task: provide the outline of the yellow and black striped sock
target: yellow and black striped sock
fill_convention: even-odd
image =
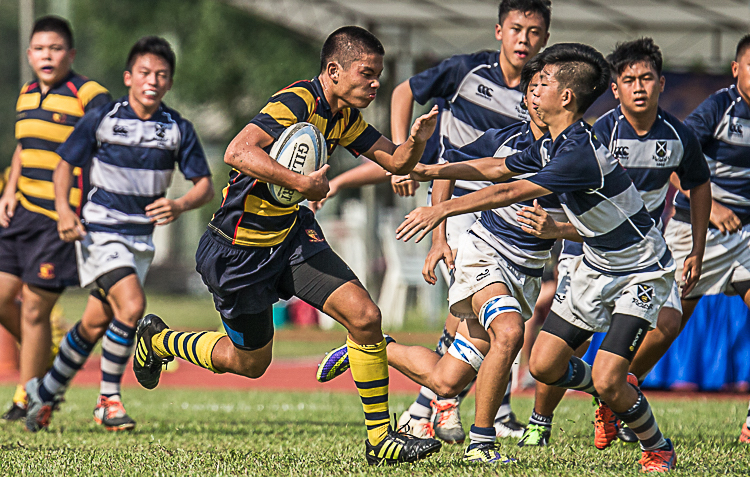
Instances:
[[[385,339],[376,345],[360,345],[347,338],[347,346],[351,373],[356,385],[363,404],[368,437],[369,442],[373,445],[377,445],[386,437],[390,420],[388,401],[388,390],[389,378]]]
[[[214,366],[212,360],[212,352],[219,339],[227,335],[223,333],[206,331],[202,332],[181,332],[167,329],[153,336],[152,341],[152,345],[156,354],[161,357],[175,356],[188,361],[196,365],[210,370],[216,373],[220,373]]]
[[[13,398],[13,403],[14,403],[24,408],[28,405],[27,395],[23,384],[17,384],[15,392]]]

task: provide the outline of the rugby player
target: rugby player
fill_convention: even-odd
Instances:
[[[659,107],[659,96],[664,88],[665,80],[661,73],[663,57],[658,46],[649,37],[619,44],[607,58],[614,81],[611,87],[620,104],[597,120],[592,129],[598,140],[607,147],[624,168],[639,191],[649,213],[659,229],[671,176],[673,172],[691,193],[693,208],[687,217],[691,230],[693,247],[688,256],[684,274],[693,275],[693,283],[700,276],[703,251],[711,206],[710,173],[695,134],[672,115]],[[641,382],[666,352],[681,330],[682,312],[679,290],[676,281],[668,300],[660,310],[656,328],[648,332],[640,348],[632,360],[629,369]],[[537,383],[534,409],[520,446],[546,445],[549,441],[553,412],[564,395],[564,389]],[[616,417],[604,402],[600,401],[595,417],[595,446],[600,450],[608,447],[617,436],[629,442],[638,440],[627,428],[621,426]],[[566,240],[559,266],[559,281],[569,281],[572,259],[583,254],[583,244]],[[527,209],[518,219],[533,229],[528,232],[554,238],[554,228],[542,233],[542,226],[546,223],[542,215]],[[586,348],[586,343],[578,353],[582,356]],[[570,228],[569,223],[559,225]],[[691,291],[685,288],[683,294]]]
[[[268,156],[271,146],[286,128],[298,122],[312,122],[326,137],[329,155],[339,144],[356,155],[364,155],[391,173],[407,174],[417,163],[436,123],[437,109],[417,119],[407,140],[398,147],[365,122],[358,108],[367,107],[376,97],[383,65],[384,50],[379,40],[368,31],[351,25],[334,31],[322,46],[320,75],[311,80],[299,81],[276,93],[229,145],[224,160],[233,167],[220,209],[216,212],[200,242],[196,255],[197,269],[213,296],[227,333],[208,332],[182,333],[169,329],[160,318],[149,314],[138,326],[134,368],[138,381],[149,390],[158,384],[162,363],[176,356],[218,373],[229,372],[252,378],[262,377],[271,361],[273,336],[272,305],[281,298],[296,296],[336,319],[350,331],[347,342],[353,377],[362,400],[367,431],[365,454],[368,464],[413,462],[439,451],[441,443],[434,439],[419,439],[390,428],[386,342],[381,332],[381,313],[350,268],[330,248],[311,210],[303,206],[280,204],[271,197],[268,184],[275,184],[299,191],[310,201],[321,200],[328,194],[327,165],[305,177],[286,169]]]
[[[100,338],[105,337],[102,349],[102,369],[104,382],[94,415],[95,420],[109,430],[133,430],[136,422],[125,413],[120,393],[120,382],[133,348],[137,322],[143,317],[146,302],[143,285],[154,254],[153,233],[155,225],[165,225],[174,221],[183,213],[207,203],[214,194],[206,157],[192,125],[161,101],[172,86],[176,58],[168,42],[161,38],[149,36],[141,39],[130,49],[123,78],[129,95],[99,108],[84,117],[57,151],[61,158],[54,174],[59,235],[62,240],[77,245],[78,270],[82,286],[93,288],[81,321],[74,325],[63,340],[52,368],[42,379],[32,378],[26,385],[29,403],[26,421],[27,430],[34,431],[48,427],[55,397],[61,394],[84,363]],[[82,212],[85,228],[80,218],[71,211],[64,200],[70,192],[74,168],[89,168],[93,190]],[[164,197],[176,165],[193,186],[186,194],[175,200]]]
[[[746,35],[737,44],[735,59],[730,66],[737,83],[713,94],[697,107],[685,120],[685,124],[696,133],[711,172],[710,182],[713,200],[710,215],[710,224],[706,240],[701,278],[695,286],[684,293],[682,304],[683,311],[682,322],[683,327],[693,312],[701,296],[721,293],[741,296],[746,305],[750,306],[750,177],[747,156],[750,151],[750,67],[750,35]],[[690,219],[695,205],[694,191],[687,191],[684,183],[675,199],[675,214],[665,230],[665,237],[674,254],[678,275],[683,269],[688,270],[688,260],[694,246],[691,239]],[[750,409],[740,435],[740,442],[750,443]]]
[[[446,217],[472,211],[503,206],[552,193],[557,195],[570,221],[584,240],[583,256],[576,257],[571,265],[571,279],[558,288],[555,301],[532,351],[530,370],[535,379],[544,383],[587,392],[605,401],[618,418],[630,426],[640,440],[642,450],[641,469],[647,472],[670,470],[675,465],[676,455],[671,442],[662,435],[647,401],[635,383],[628,379],[628,367],[649,329],[655,326],[659,310],[670,294],[674,277],[674,262],[640,195],[622,167],[596,138],[582,118],[586,110],[609,86],[609,66],[600,53],[585,44],[556,44],[540,55],[543,66],[539,84],[534,90],[532,106],[549,129],[549,134],[529,148],[502,161],[490,158],[442,166],[426,166],[428,177],[455,177],[500,180],[522,174],[535,173],[525,179],[491,186],[433,207],[415,209],[397,229],[397,238],[420,240]],[[592,367],[572,354],[596,331],[608,331]],[[496,333],[518,332],[519,324],[496,329]],[[492,347],[484,360],[485,367],[491,355],[502,355],[502,349]],[[695,279],[688,276],[686,287],[694,286]],[[500,325],[504,320],[495,318],[493,325]],[[487,311],[477,308],[475,314]],[[483,374],[478,379],[481,388]]]
[[[43,375],[49,366],[51,344],[50,313],[65,288],[78,285],[74,244],[64,242],[58,237],[52,174],[60,159],[54,150],[64,142],[84,113],[110,101],[109,92],[99,84],[71,70],[76,53],[71,28],[66,20],[52,15],[35,20],[26,55],[36,78],[22,87],[16,106],[16,138],[18,143],[13,155],[9,177],[0,204],[0,321],[17,339],[21,337],[20,366],[21,383]],[[11,421],[23,419],[26,415],[27,401],[23,385],[18,385],[11,408],[2,418]],[[76,168],[74,186],[67,197],[70,209],[79,212],[83,199],[85,173]],[[20,307],[16,300],[19,295],[21,299]]]

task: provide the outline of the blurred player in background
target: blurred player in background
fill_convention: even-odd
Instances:
[[[713,198],[710,216],[710,224],[706,241],[701,278],[695,287],[684,291],[682,305],[683,311],[682,328],[693,312],[701,296],[718,294],[739,295],[750,308],[750,164],[748,160],[750,149],[750,35],[746,35],[738,42],[735,59],[731,65],[736,84],[715,93],[698,106],[685,120],[685,124],[696,133],[711,172],[711,190]],[[693,248],[690,221],[695,205],[694,191],[686,191],[686,184],[681,184],[680,191],[675,199],[675,214],[665,230],[665,237],[675,256],[678,275],[686,267]],[[740,436],[740,442],[750,443],[750,408]]]
[[[400,84],[393,92],[391,122],[394,143],[405,140],[412,114],[414,101],[423,104],[438,97],[447,103],[441,116],[439,162],[444,162],[445,151],[454,150],[472,142],[490,128],[500,129],[515,123],[530,120],[527,111],[522,108],[523,94],[520,90],[521,72],[525,64],[545,46],[549,37],[550,15],[550,2],[545,0],[503,0],[499,5],[498,22],[495,27],[495,38],[502,43],[499,51],[484,51],[471,54],[454,56]],[[401,425],[408,421],[416,435],[429,435],[434,431],[435,435],[448,442],[464,442],[465,434],[460,419],[459,408],[460,400],[470,389],[470,383],[466,391],[456,398],[443,399],[427,388],[422,389],[416,400],[400,418]],[[447,283],[451,283],[450,275],[460,236],[469,229],[479,217],[479,212],[450,218],[441,224],[432,235],[432,246],[425,263],[439,262]],[[449,181],[435,181],[432,186],[430,202],[434,204],[486,187],[489,183],[478,181],[457,181],[452,189]],[[510,409],[510,383],[495,421],[497,435],[501,437],[520,437],[525,429]],[[450,313],[435,351],[443,354],[451,347],[460,320]]]
[[[143,285],[154,254],[152,235],[155,225],[165,225],[174,221],[184,212],[197,208],[211,200],[214,194],[208,164],[192,124],[162,102],[163,97],[172,87],[175,68],[175,55],[166,39],[150,36],[141,39],[130,49],[123,78],[129,95],[87,114],[57,151],[61,158],[54,174],[59,236],[66,242],[76,242],[79,275],[82,286],[92,288],[83,317],[65,336],[51,370],[42,379],[32,378],[26,385],[29,402],[26,425],[31,432],[48,426],[55,398],[62,393],[102,337],[102,362],[103,382],[94,414],[95,421],[110,431],[133,430],[136,422],[126,414],[119,385],[133,350],[136,326],[145,311],[146,301]],[[89,168],[93,189],[79,219],[61,198],[67,196],[71,188],[74,168]],[[193,186],[185,195],[175,200],[164,198],[176,165]]]
[[[160,318],[149,314],[138,326],[134,370],[139,382],[149,390],[157,386],[163,362],[178,357],[218,373],[228,372],[254,378],[262,376],[271,362],[273,336],[272,305],[281,298],[296,296],[339,321],[349,332],[348,345],[352,374],[362,401],[367,431],[365,454],[368,464],[411,462],[424,458],[440,450],[440,442],[433,439],[418,439],[389,427],[387,344],[382,334],[380,312],[349,267],[331,250],[310,209],[297,205],[283,205],[272,198],[267,184],[276,184],[301,192],[309,201],[322,200],[328,192],[327,165],[307,176],[291,172],[267,155],[276,139],[291,125],[301,122],[312,122],[326,137],[329,155],[340,144],[355,155],[364,155],[390,172],[404,174],[413,169],[434,129],[437,113],[436,109],[416,120],[408,139],[398,147],[365,122],[358,108],[365,108],[375,99],[383,66],[384,49],[378,38],[362,28],[350,26],[333,31],[322,47],[320,76],[308,81],[299,81],[273,95],[260,112],[229,144],[224,161],[233,167],[221,207],[207,227],[196,254],[197,268],[212,295],[228,334],[213,332],[186,333],[170,330]]]
[[[662,228],[661,220],[672,173],[676,175],[685,187],[691,190],[693,201],[692,215],[687,216],[694,244],[687,267],[696,279],[700,274],[700,265],[711,203],[709,180],[710,173],[695,134],[679,120],[659,107],[659,97],[664,87],[661,50],[649,37],[618,44],[608,58],[613,79],[612,91],[621,104],[598,119],[593,127],[593,132],[625,169],[641,195],[648,211],[658,228]],[[674,283],[670,296],[660,311],[656,328],[648,332],[640,348],[632,360],[629,369],[641,382],[666,352],[681,330],[682,313],[679,287]],[[543,446],[549,442],[553,413],[565,393],[565,389],[537,382],[534,409],[520,446]],[[600,401],[595,416],[595,446],[601,450],[609,446],[616,437],[629,442],[637,442],[637,438],[628,428],[623,426],[605,403]],[[561,283],[570,280],[570,265],[574,258],[583,254],[583,243],[566,240],[559,267]],[[544,214],[537,210],[519,218],[534,234],[544,223]],[[586,342],[576,354],[582,357],[588,346]],[[554,236],[555,232],[549,231],[544,236]],[[572,226],[561,224],[561,230]]]
[[[61,158],[54,150],[69,136],[83,114],[111,100],[105,87],[72,71],[71,66],[76,54],[70,25],[60,17],[47,16],[36,20],[26,55],[36,78],[22,88],[16,107],[16,137],[18,143],[12,159],[10,174],[0,202],[0,279],[0,322],[16,337],[22,336],[20,359],[20,378],[22,382],[44,375],[49,365],[51,344],[50,313],[65,288],[78,285],[74,244],[62,241],[57,234],[58,214],[55,209],[52,175]],[[70,210],[80,213],[85,188],[85,173],[76,168],[74,186],[67,197]],[[23,388],[19,386],[14,397],[12,407],[2,418],[11,421],[25,418],[27,402]],[[20,307],[16,300],[21,295]]]

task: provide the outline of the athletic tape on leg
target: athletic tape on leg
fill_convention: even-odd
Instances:
[[[456,333],[453,343],[449,349],[448,354],[470,365],[478,372],[484,358],[484,356],[469,340],[459,333]]]
[[[480,322],[485,329],[489,329],[492,322],[495,318],[501,314],[510,312],[521,313],[521,305],[513,296],[498,296],[490,299],[482,306],[478,317]]]

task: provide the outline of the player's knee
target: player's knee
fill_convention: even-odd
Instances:
[[[433,392],[434,392],[439,396],[446,398],[454,398],[465,388],[465,384],[460,383],[456,380],[451,380],[449,376],[438,376],[433,378],[431,387]]]
[[[348,320],[351,326],[357,331],[372,332],[378,332],[381,328],[382,318],[380,310],[371,300],[370,302],[365,304],[355,313]]]
[[[135,326],[140,318],[144,316],[146,304],[144,300],[132,300],[121,305],[117,311],[116,318],[120,321],[130,326]]]
[[[669,311],[661,314],[657,323],[657,327],[663,336],[665,341],[670,345],[678,336],[681,329],[682,317],[680,313],[670,308]]]
[[[529,372],[534,379],[544,384],[550,384],[556,382],[562,375],[555,375],[555,370],[549,366],[549,363],[540,358],[533,353],[532,354],[529,360]]]
[[[523,345],[524,335],[524,328],[514,321],[510,322],[504,323],[494,331],[491,347],[514,352],[514,355],[518,353]]]
[[[613,402],[618,400],[620,394],[626,390],[627,382],[619,376],[614,375],[605,371],[598,371],[595,366],[592,370],[592,380],[599,396],[605,401]]]
[[[244,355],[241,361],[242,365],[239,374],[252,379],[257,379],[264,375],[271,362],[271,356],[259,355],[255,354],[251,356]]]

